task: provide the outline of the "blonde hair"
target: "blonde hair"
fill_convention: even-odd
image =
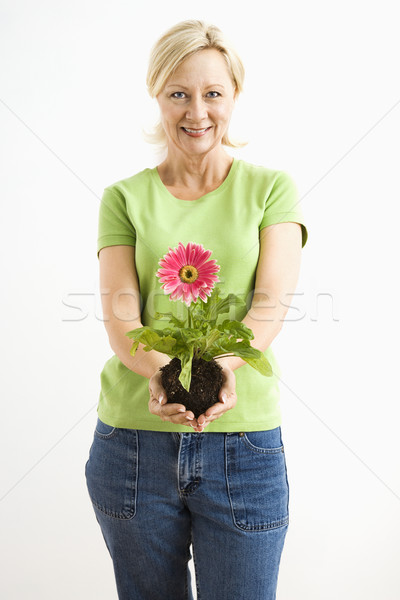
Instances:
[[[185,59],[199,51],[207,49],[216,49],[224,56],[237,96],[243,89],[244,73],[244,67],[241,60],[231,45],[224,37],[220,29],[213,25],[197,20],[187,20],[177,24],[164,33],[154,45],[151,51],[146,81],[149,94],[153,99],[161,92],[170,76]],[[147,142],[165,146],[167,138],[160,120],[151,133],[145,133]],[[235,148],[245,146],[245,142],[231,141],[227,132],[222,139],[222,144]]]

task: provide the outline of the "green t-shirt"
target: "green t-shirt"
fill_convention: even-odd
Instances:
[[[185,307],[182,301],[171,301],[161,288],[160,282],[156,275],[159,260],[172,248],[191,242],[202,244],[204,248],[213,251],[211,256],[220,266],[218,285],[222,294],[234,293],[246,301],[247,308],[240,310],[234,307],[228,317],[241,321],[250,307],[259,253],[259,232],[263,227],[282,222],[296,222],[302,225],[302,247],[307,242],[307,232],[299,205],[296,185],[288,173],[253,165],[242,160],[234,159],[227,177],[218,188],[193,201],[182,200],[173,196],[162,183],[156,168],[149,168],[105,188],[100,208],[97,253],[103,247],[115,245],[135,245],[135,260],[141,295],[141,318],[143,325],[161,328],[167,324],[154,318],[156,312],[171,312],[183,319]],[[190,428],[163,421],[148,411],[149,390],[147,378],[130,370],[114,355],[106,362],[102,371],[98,415],[103,422],[116,427],[161,431],[189,432]],[[274,375],[270,377],[263,376],[247,364],[235,370],[237,398],[237,405],[206,427],[205,432],[226,432],[268,430],[281,424],[278,378],[280,371],[270,346],[264,353],[272,366]]]

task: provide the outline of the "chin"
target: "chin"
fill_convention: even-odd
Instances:
[[[216,140],[208,141],[197,138],[191,138],[178,145],[185,151],[190,151],[191,154],[203,154],[208,152],[212,150],[217,146],[221,145],[221,140]]]

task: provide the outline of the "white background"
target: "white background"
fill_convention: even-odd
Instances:
[[[291,519],[281,563],[277,600],[397,600],[400,596],[399,563],[399,373],[398,244],[400,87],[398,75],[399,44],[395,2],[369,3],[351,0],[260,3],[205,0],[197,4],[174,0],[158,4],[118,0],[23,1],[1,2],[1,74],[0,97],[1,141],[1,414],[1,598],[37,600],[111,600],[117,598],[111,562],[87,494],[84,467],[94,431],[102,365],[112,354],[101,318],[96,250],[99,199],[105,186],[158,162],[154,149],[142,140],[142,129],[151,125],[157,112],[144,87],[150,45],[171,25],[188,18],[202,18],[219,26],[232,39],[246,66],[246,86],[232,122],[231,133],[250,141],[247,147],[231,154],[257,164],[288,171],[297,183],[309,232],[297,293],[283,329],[272,346],[282,369],[281,404],[289,481]]]

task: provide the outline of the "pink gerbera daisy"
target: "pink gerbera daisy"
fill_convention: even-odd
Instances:
[[[175,300],[182,299],[187,306],[196,301],[199,296],[205,303],[210,295],[215,283],[219,280],[216,274],[220,269],[215,260],[208,260],[212,253],[210,250],[205,250],[202,245],[189,242],[186,247],[180,242],[178,247],[173,250],[169,247],[169,251],[159,262],[161,267],[156,274],[160,279],[164,293],[170,294],[170,299]]]

